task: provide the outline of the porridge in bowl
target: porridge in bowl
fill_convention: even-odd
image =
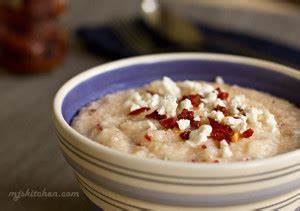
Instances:
[[[200,81],[190,81],[174,82],[171,78],[165,77],[161,80],[154,81],[141,88],[122,91],[108,95],[82,108],[79,113],[72,121],[72,127],[80,133],[98,143],[122,152],[146,158],[191,162],[208,162],[212,163],[225,162],[245,161],[269,157],[300,148],[300,109],[286,101],[258,91],[233,85],[224,84],[222,78],[218,77],[215,83],[211,83]]]

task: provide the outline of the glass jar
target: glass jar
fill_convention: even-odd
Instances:
[[[10,70],[21,73],[26,73],[41,72],[49,70],[57,64],[61,62],[65,55],[67,48],[67,35],[65,30],[60,27],[59,22],[59,18],[66,8],[66,0],[0,0],[0,65]]]

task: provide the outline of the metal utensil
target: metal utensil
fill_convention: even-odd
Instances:
[[[183,48],[188,49],[199,49],[199,47],[203,41],[203,37],[200,31],[189,21],[181,15],[174,12],[167,8],[163,5],[157,0],[143,0],[141,4],[141,11],[143,19],[147,25],[157,32],[161,35],[174,42]]]

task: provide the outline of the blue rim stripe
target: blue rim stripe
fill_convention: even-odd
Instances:
[[[100,192],[88,184],[82,179],[78,176],[76,176],[77,181],[81,183],[84,186],[88,187],[88,189],[89,189],[104,197],[116,202],[124,205],[127,206],[137,209],[145,211],[150,210],[142,207],[139,207],[134,205],[123,202],[110,197]]]
[[[290,197],[286,199],[279,202],[277,202],[273,204],[263,207],[256,209],[257,211],[260,210],[270,208],[284,203],[297,197],[300,196],[300,193],[297,193],[297,194]],[[295,199],[298,200],[300,199],[300,198]]]
[[[111,163],[95,157],[83,151],[72,144],[68,141],[57,131],[56,130],[57,135],[60,139],[62,141],[69,145],[77,151],[82,154],[83,154],[89,158],[96,160],[102,163],[116,167],[124,170],[131,171],[139,173],[144,173],[142,174],[157,176],[165,178],[185,179],[194,180],[213,180],[217,179],[222,180],[227,180],[243,178],[247,178],[257,176],[265,175],[287,170],[296,167],[300,166],[300,163],[295,164],[290,166],[275,170],[258,174],[247,175],[243,176],[225,177],[196,177],[198,178],[192,177],[188,177],[172,176],[168,176],[159,174],[149,173],[125,167]],[[288,173],[288,174],[291,173],[296,172],[300,170],[300,168],[297,168],[297,169]],[[93,161],[89,161],[87,162],[91,162]]]
[[[75,148],[76,149],[71,149],[67,144],[71,145],[70,144],[60,136],[59,137],[60,143],[64,145],[66,148],[86,162],[87,162],[101,168],[114,173],[133,178],[150,182],[165,184],[177,185],[186,186],[210,186],[208,187],[215,186],[225,186],[238,185],[252,183],[260,182],[272,179],[279,178],[283,176],[289,175],[300,171],[300,168],[292,171],[281,174],[282,175],[273,176],[266,178],[258,179],[249,181],[239,182],[223,183],[219,184],[213,183],[183,183],[179,182],[161,181],[156,180],[129,174],[112,169],[106,167],[86,158],[79,153],[81,153],[89,157],[89,155]],[[102,160],[96,160],[98,161],[102,163],[103,163]]]

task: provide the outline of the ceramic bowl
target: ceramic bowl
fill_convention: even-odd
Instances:
[[[216,54],[188,53],[175,53],[144,56],[120,60],[102,65],[86,71],[76,76],[64,84],[57,93],[54,100],[54,121],[61,149],[66,159],[75,171],[76,178],[85,194],[98,206],[105,210],[214,210],[296,210],[300,205],[300,149],[288,153],[261,160],[221,164],[200,164],[137,158],[131,155],[121,153],[92,141],[80,134],[70,127],[70,123],[81,107],[94,100],[109,93],[139,86],[166,75],[176,80],[200,80],[211,81],[217,76],[222,76],[226,82],[252,88],[270,93],[276,96],[284,98],[300,106],[300,74],[296,70],[277,64],[260,60],[235,56]]]

